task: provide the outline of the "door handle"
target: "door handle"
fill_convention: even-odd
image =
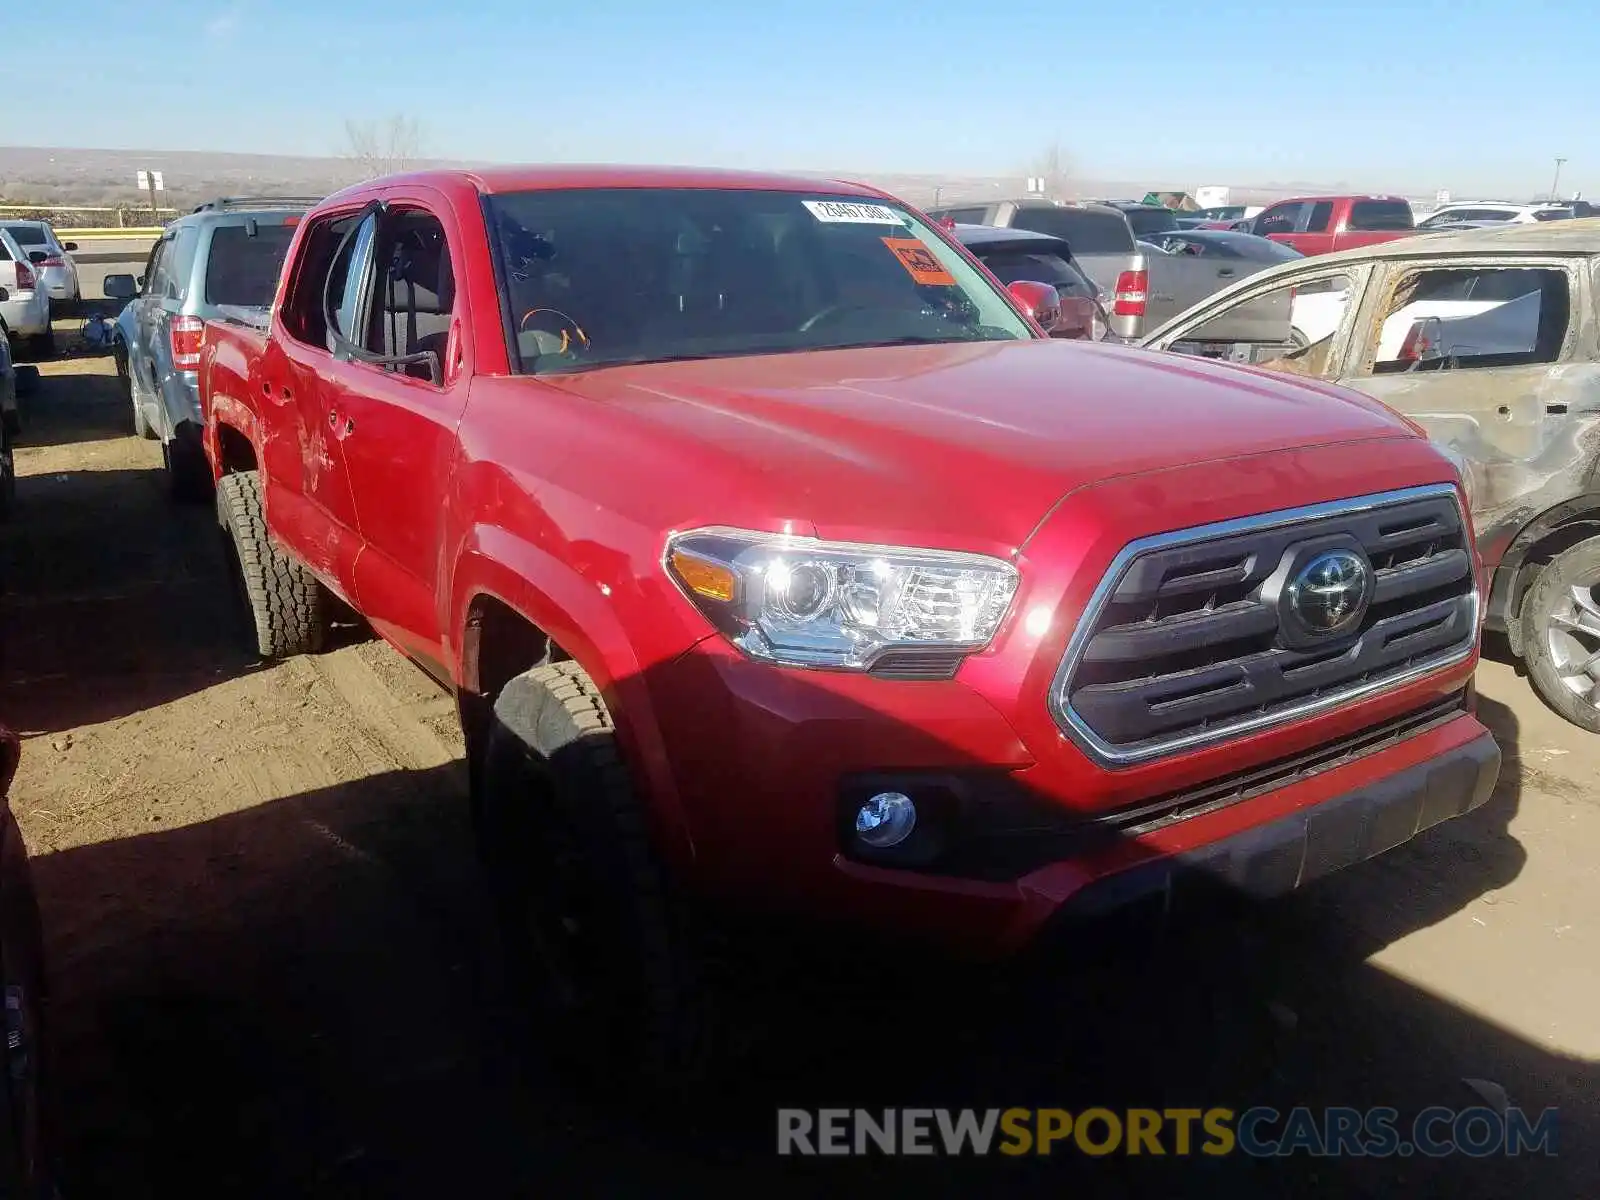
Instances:
[[[1218,277],[1225,278],[1231,277],[1235,275],[1235,269],[1225,267],[1218,270]]]

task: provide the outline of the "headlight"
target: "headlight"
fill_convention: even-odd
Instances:
[[[949,662],[953,652],[969,653],[987,646],[1003,621],[1019,582],[1015,566],[1001,559],[967,553],[834,542],[718,527],[684,532],[669,539],[664,564],[683,591],[738,648],[753,658],[789,666],[867,670],[888,650],[907,657],[904,666],[914,670],[917,657]]]
[[[1471,461],[1451,447],[1435,442],[1436,448],[1457,467],[1469,510],[1476,509],[1476,498]]]

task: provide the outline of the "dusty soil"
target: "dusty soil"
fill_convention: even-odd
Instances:
[[[780,1193],[968,1194],[985,1185],[1038,1194],[1321,1194],[1600,1195],[1600,871],[1600,745],[1548,715],[1506,665],[1483,668],[1484,709],[1508,755],[1501,788],[1486,809],[1289,902],[1183,931],[1153,955],[1129,950],[1023,980],[1006,973],[809,970],[759,982],[737,1019],[755,1034],[740,1087],[668,1122],[573,1096],[516,1049],[519,1017],[501,982],[464,814],[464,774],[451,703],[385,646],[351,635],[331,653],[265,668],[246,655],[211,513],[167,500],[157,444],[136,440],[108,359],[48,363],[43,388],[27,402],[17,518],[0,536],[0,718],[27,736],[13,803],[33,854],[53,972],[53,1015],[70,1197],[688,1194],[722,1183]],[[1046,1160],[949,1164],[775,1160],[773,1105],[1391,1105],[1403,1110],[1481,1102],[1466,1078],[1498,1082],[1516,1105],[1561,1108],[1560,1158],[1528,1160]]]

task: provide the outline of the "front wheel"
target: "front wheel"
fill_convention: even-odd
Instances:
[[[689,952],[686,921],[651,845],[644,814],[617,746],[614,724],[598,689],[578,664],[568,661],[534,668],[508,683],[496,701],[474,788],[474,809],[480,846],[506,947],[508,969],[529,1007],[529,1033],[556,1064],[590,1085],[640,1087],[645,1094],[673,1093],[698,1082],[705,1065],[704,1020],[696,957]]]
[[[1594,538],[1567,549],[1543,568],[1523,602],[1521,613],[1523,641],[1529,678],[1540,698],[1570,723],[1600,734],[1600,538]]]

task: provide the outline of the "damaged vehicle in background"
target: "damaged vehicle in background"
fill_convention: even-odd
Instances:
[[[1600,353],[1596,282],[1600,256],[1600,221],[1570,220],[1437,235],[1323,256],[1274,269],[1210,299],[1154,332],[1142,344],[1149,348],[1220,358],[1333,382],[1365,392],[1415,421],[1459,459],[1469,486],[1481,553],[1492,575],[1485,628],[1504,633],[1539,695],[1572,724],[1600,733]]]

